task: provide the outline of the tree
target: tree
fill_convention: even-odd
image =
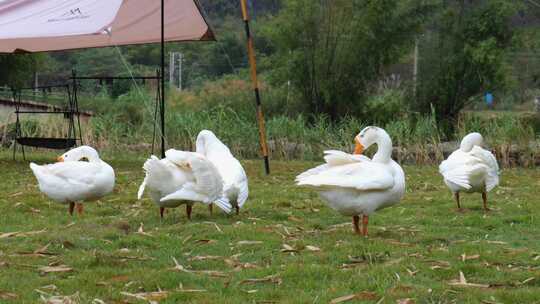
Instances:
[[[29,86],[32,82],[33,78],[33,74],[39,67],[43,66],[45,61],[47,60],[47,56],[43,54],[4,54],[0,56],[0,86],[4,85],[14,87]]]
[[[438,119],[448,132],[452,130],[460,112],[468,103],[472,97],[480,95],[485,91],[503,88],[506,82],[507,67],[504,62],[505,52],[513,43],[514,33],[509,21],[516,12],[516,4],[510,0],[470,1],[456,0],[447,2],[420,45],[419,84],[417,99],[415,106],[420,112],[429,113],[433,108]]]
[[[432,1],[409,0],[405,1],[387,0],[284,0],[284,9],[266,29],[276,45],[277,52],[273,58],[274,71],[273,76],[274,82],[283,83],[290,79],[291,83],[300,93],[304,102],[310,105],[310,113],[326,113],[334,120],[347,113],[361,113],[368,85],[380,77],[382,68],[399,61],[401,57],[413,48],[415,36],[422,30],[422,26],[436,7]]]

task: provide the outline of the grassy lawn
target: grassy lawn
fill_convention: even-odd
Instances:
[[[407,193],[400,205],[380,211],[370,218],[370,237],[366,239],[353,235],[350,219],[331,211],[310,189],[299,189],[293,185],[293,176],[316,163],[296,162],[272,162],[272,176],[264,176],[261,161],[244,161],[250,180],[250,199],[239,216],[222,214],[215,207],[213,217],[203,205],[194,206],[193,221],[187,221],[184,208],[168,210],[164,220],[160,221],[158,209],[148,198],[136,202],[136,191],[142,179],[142,158],[117,159],[110,162],[116,170],[117,185],[113,194],[96,203],[88,204],[82,217],[68,215],[66,206],[53,203],[40,193],[27,163],[12,162],[7,153],[0,156],[0,303],[36,303],[43,299],[59,300],[61,296],[70,296],[73,303],[146,303],[153,301],[164,303],[325,303],[342,301],[376,303],[446,303],[533,303],[540,300],[540,170],[508,169],[503,171],[501,185],[488,196],[492,212],[482,211],[480,195],[462,195],[462,205],[467,208],[463,213],[456,212],[454,202],[435,167],[404,167],[407,177]],[[35,155],[29,157],[41,163],[54,159],[53,155],[39,158]],[[460,271],[466,280],[460,279]]]

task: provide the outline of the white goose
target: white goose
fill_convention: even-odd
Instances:
[[[97,151],[91,147],[87,146],[81,146],[71,150],[58,157],[58,163],[41,166],[31,162],[30,166],[39,184],[39,190],[56,202],[64,204],[69,204],[69,212],[72,216],[75,206],[80,215],[83,211],[83,207],[82,202],[96,200],[104,196],[113,190],[115,183],[115,175],[112,167],[100,159]],[[81,161],[84,159],[88,161]]]
[[[243,207],[248,197],[249,192],[248,187],[248,180],[245,172],[239,161],[233,156],[228,147],[219,140],[213,132],[207,130],[203,130],[198,135],[196,142],[196,151],[204,155],[215,165],[224,181],[223,193],[223,197],[227,199],[236,210],[236,214],[239,214],[239,210]]]
[[[454,194],[457,203],[458,209],[461,209],[460,202],[460,192],[465,192],[470,193],[475,192],[482,193],[484,210],[489,210],[487,206],[487,193],[499,184],[499,167],[496,159],[492,153],[482,148],[483,138],[481,134],[477,133],[470,133],[462,139],[459,149],[455,151],[444,161],[439,165],[439,171],[444,178],[444,182]]]
[[[325,151],[325,159],[327,163],[300,174],[296,179],[298,185],[305,185],[314,187],[318,190],[321,197],[327,202],[329,206],[343,215],[352,216],[353,220],[354,231],[360,235],[359,221],[362,214],[362,235],[367,236],[368,217],[377,210],[391,206],[399,202],[405,192],[405,181],[403,169],[391,159],[392,143],[388,134],[381,128],[370,126],[362,130],[355,138],[355,148],[354,155],[339,151]],[[377,144],[378,150],[372,159],[360,154],[373,144]]]
[[[195,152],[188,152],[171,149],[165,152],[166,158],[160,160],[155,156],[153,156],[145,162],[143,167],[146,173],[145,178],[138,191],[138,199],[141,199],[146,188],[149,190],[149,194],[152,199],[160,208],[160,215],[163,219],[164,208],[174,208],[185,203],[188,220],[191,219],[192,206],[195,202],[199,202],[209,205],[215,203],[228,214],[232,208],[226,200],[221,199],[223,184],[221,177],[215,166],[203,155]]]

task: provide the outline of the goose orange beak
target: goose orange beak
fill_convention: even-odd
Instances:
[[[364,150],[364,146],[357,140],[355,140],[355,147],[353,155],[354,154],[362,154]]]
[[[64,160],[63,156],[59,156],[58,158],[57,156],[57,162],[64,162]]]

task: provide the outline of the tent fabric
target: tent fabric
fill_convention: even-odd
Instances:
[[[38,1],[10,0],[8,1],[0,2],[0,39],[19,38],[53,37],[74,35],[95,34],[102,33],[114,20],[122,3],[122,0],[92,0],[74,1],[58,0]]]
[[[0,0],[0,53],[37,52],[151,43],[161,42],[161,1],[151,0]],[[215,39],[212,32],[201,13],[197,4],[194,0],[165,0],[164,4],[165,10],[164,26],[165,42],[208,40]]]

